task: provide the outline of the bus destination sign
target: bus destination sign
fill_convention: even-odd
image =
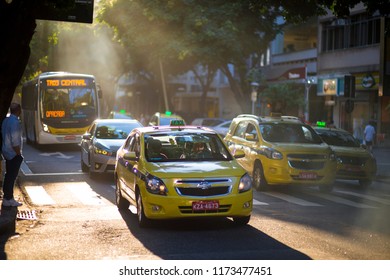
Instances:
[[[76,86],[83,87],[87,86],[87,81],[84,79],[47,79],[46,82],[46,86],[49,87],[65,87]]]

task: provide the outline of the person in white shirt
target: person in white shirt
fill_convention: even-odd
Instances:
[[[366,126],[364,130],[364,137],[365,143],[367,147],[371,152],[374,142],[376,132],[374,127],[372,124],[372,122],[369,122]]]
[[[17,207],[23,204],[15,200],[13,195],[14,185],[16,179],[19,172],[20,167],[23,161],[22,150],[22,132],[21,125],[19,121],[19,118],[21,114],[21,108],[20,104],[16,103],[11,103],[10,108],[10,116],[5,118],[2,123],[1,129],[2,131],[2,154],[5,159],[6,163],[6,167],[4,179],[3,184],[3,192],[4,196],[3,199],[2,206],[11,207]]]

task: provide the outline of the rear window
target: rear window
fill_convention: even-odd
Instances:
[[[325,142],[329,145],[347,147],[360,147],[360,142],[350,134],[345,132],[326,130],[317,130],[318,133]]]
[[[264,140],[269,142],[290,143],[294,143],[303,144],[307,143],[314,144],[319,144],[324,142],[321,139],[313,129],[309,126],[301,124],[281,123],[269,123],[265,124],[260,124],[260,129],[262,136]]]

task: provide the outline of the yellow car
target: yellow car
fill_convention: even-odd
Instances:
[[[361,187],[365,188],[370,186],[376,174],[377,168],[376,160],[372,154],[363,146],[360,143],[351,133],[342,129],[321,127],[313,127],[321,137],[335,152],[337,160],[337,168],[336,179],[351,180],[358,180]]]
[[[184,122],[185,123],[184,119],[179,115],[175,114],[173,114],[169,111],[168,111],[164,113],[157,112],[153,115],[151,117],[149,121],[149,125],[152,126],[157,126],[170,125],[170,122],[173,120],[180,120]]]
[[[128,209],[131,204],[137,209],[138,222],[141,227],[149,225],[151,220],[202,217],[231,217],[236,224],[244,225],[249,222],[252,209],[252,182],[250,177],[231,154],[217,133],[209,129],[190,126],[183,126],[183,122],[179,121],[174,126],[148,127],[134,129],[117,153],[115,172],[116,188],[116,203],[119,210]],[[244,156],[243,152],[235,157]]]
[[[233,154],[239,151],[245,152],[245,157],[238,159],[239,162],[251,175],[253,179],[253,187],[257,190],[267,190],[273,185],[281,185],[292,186],[294,185],[319,186],[321,191],[328,192],[332,190],[335,177],[336,166],[335,155],[331,148],[319,137],[312,127],[301,122],[298,118],[278,116],[279,117],[260,117],[253,115],[240,115],[234,119],[224,140]]]

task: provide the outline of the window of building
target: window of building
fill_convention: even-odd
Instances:
[[[365,14],[358,15],[352,16],[348,19],[335,19],[322,23],[322,47],[321,45],[322,52],[328,52],[336,50],[379,44],[380,40],[380,18],[376,17],[372,18]]]

